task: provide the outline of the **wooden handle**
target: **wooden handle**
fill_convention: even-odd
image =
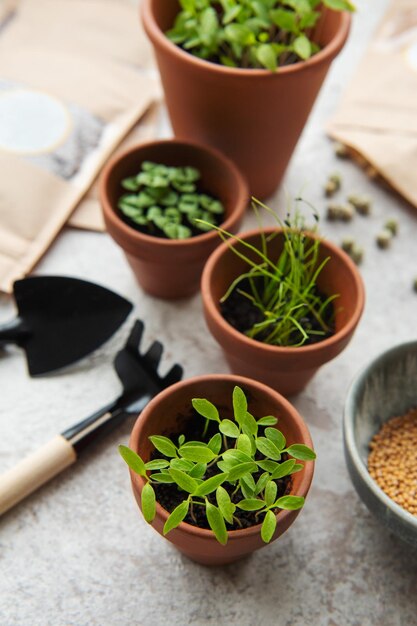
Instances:
[[[70,465],[75,462],[77,457],[74,449],[70,442],[60,435],[58,435],[42,447],[19,463],[13,468],[0,476],[0,516],[4,513]]]

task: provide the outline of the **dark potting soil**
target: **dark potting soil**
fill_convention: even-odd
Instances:
[[[207,433],[203,439],[202,434],[205,422],[194,410],[192,415],[180,417],[181,426],[180,433],[184,434],[187,441],[203,441],[208,442],[211,437],[218,432],[214,423],[210,421]],[[175,484],[153,483],[157,501],[170,513],[186,498],[185,492],[180,490]],[[245,511],[236,508],[234,516],[239,520],[239,524],[231,525],[226,522],[226,530],[236,530],[249,527],[261,523],[262,519],[256,517],[257,512]],[[205,507],[194,505],[192,515],[188,512],[184,520],[186,523],[206,529],[210,529],[205,513]],[[277,498],[290,494],[292,486],[292,476],[287,476],[275,481],[277,485]],[[235,488],[227,483],[222,484],[235,504],[243,498],[242,494],[238,497],[232,494]],[[215,463],[213,467],[209,467],[203,479],[206,480],[219,471]],[[217,507],[215,492],[207,496],[208,500]],[[168,433],[163,434],[176,442],[179,433]],[[151,458],[166,458],[156,450],[152,453]],[[255,483],[264,471],[261,470],[253,475]],[[229,447],[233,447],[235,440],[226,438]],[[226,415],[227,409],[221,411],[221,407],[218,407],[223,417],[231,417]],[[286,461],[288,457],[285,453],[282,457],[282,461]],[[274,512],[279,513],[279,508]],[[258,458],[264,458],[260,454]]]
[[[240,332],[244,334],[256,324],[261,322],[265,319],[262,312],[245,296],[239,291],[251,292],[249,281],[245,278],[239,285],[234,288],[229,297],[225,301],[220,303],[220,311],[225,320],[233,327]],[[307,345],[317,343],[333,335],[335,331],[335,316],[334,307],[331,302],[326,309],[323,319],[329,330],[320,335],[313,335],[302,345]],[[322,328],[314,316],[306,309],[305,314],[301,320],[304,327],[316,331],[322,331]],[[298,331],[296,331],[289,345],[294,345],[298,343],[301,337]],[[315,295],[319,297],[321,302],[325,302],[328,297],[316,288]],[[261,342],[272,331],[272,327],[263,334],[259,334],[256,340]]]

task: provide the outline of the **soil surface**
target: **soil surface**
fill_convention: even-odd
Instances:
[[[185,436],[187,441],[208,441],[218,431],[214,422],[210,422],[206,437],[202,437],[205,420],[193,410],[193,414],[181,418],[182,426],[181,431]],[[157,501],[170,513],[185,499],[186,494],[178,488],[175,484],[153,483]],[[236,508],[234,516],[239,522],[231,526],[226,522],[226,530],[236,530],[253,526],[262,522],[263,516],[256,517],[257,512],[245,511]],[[184,521],[195,526],[206,529],[210,528],[206,518],[204,506],[193,506],[193,512],[189,511]],[[275,481],[277,485],[277,498],[291,493],[292,481],[291,475]],[[243,497],[240,491],[238,497],[232,494],[235,488],[227,483],[223,483],[223,487],[227,490],[233,503],[240,501]],[[209,478],[218,472],[218,467],[215,465],[207,469],[204,479]],[[179,433],[164,433],[164,435],[176,442]],[[215,492],[207,496],[208,500],[217,507]],[[161,453],[155,450],[151,458],[165,458]],[[264,470],[252,474],[256,482]],[[235,440],[226,438],[229,447],[233,448]],[[220,410],[223,418],[231,418],[225,412]],[[286,461],[288,457],[285,453],[282,457],[282,461]],[[279,513],[281,509],[277,509],[274,513]],[[259,454],[259,459],[265,458]]]
[[[227,322],[238,331],[244,334],[256,324],[261,322],[265,319],[262,311],[253,304],[246,296],[242,295],[241,291],[251,292],[249,282],[246,278],[233,290],[225,302],[220,302],[220,307],[221,313]],[[335,316],[334,306],[331,302],[325,311],[324,320],[329,330],[325,331],[323,335],[313,335],[302,345],[307,345],[317,343],[333,335],[335,331],[335,324],[334,320]],[[304,328],[317,331],[322,329],[315,317],[306,309],[305,314],[301,321]],[[301,336],[299,332],[295,331],[291,342],[287,345],[294,345],[300,342]],[[255,340],[262,342],[265,337],[272,332],[272,325],[264,334],[258,334]],[[315,294],[323,302],[327,299],[326,295],[316,289]]]

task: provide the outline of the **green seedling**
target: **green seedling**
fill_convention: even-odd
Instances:
[[[169,484],[183,495],[183,499],[170,514],[164,525],[163,533],[167,534],[188,517],[192,522],[197,508],[204,509],[207,522],[219,543],[226,545],[228,538],[228,529],[239,529],[240,523],[237,510],[254,512],[255,522],[261,524],[260,534],[265,543],[270,542],[276,530],[278,510],[298,510],[304,505],[304,498],[296,495],[278,495],[278,480],[303,470],[304,462],[316,459],[315,451],[303,444],[288,445],[284,434],[276,428],[277,417],[268,415],[257,419],[248,410],[247,399],[243,390],[236,385],[232,398],[233,414],[226,418],[222,417],[218,408],[205,398],[196,398],[191,401],[196,413],[195,419],[202,419],[202,436],[200,441],[186,441],[183,434],[173,439],[159,435],[148,438],[162,457],[145,462],[137,453],[125,446],[119,446],[120,454],[131,469],[145,479],[141,497],[142,511],[146,521],[151,523],[156,516],[156,496],[154,487],[159,483]],[[215,425],[216,432],[208,439],[207,428],[210,421]]]
[[[250,301],[261,314],[262,319],[244,333],[249,337],[271,345],[298,347],[331,333],[329,322],[333,320],[333,302],[339,294],[324,296],[319,292],[317,282],[323,269],[331,258],[319,259],[320,237],[308,236],[316,232],[319,216],[314,213],[316,225],[307,231],[305,227],[304,219],[297,208],[293,216],[290,211],[283,223],[274,211],[259,201],[254,200],[252,206],[260,223],[261,245],[257,247],[215,226],[222,240],[233,239],[236,243],[230,249],[246,263],[245,271],[233,281],[219,302],[224,303],[235,290]],[[274,219],[283,234],[284,242],[282,251],[277,258],[268,255],[269,244],[279,235],[279,229],[267,236],[262,229],[259,208],[266,210]]]
[[[298,0],[207,0],[180,0],[181,9],[177,16],[173,27],[165,33],[171,41],[197,57],[230,67],[247,68],[265,68],[274,72],[280,67],[308,59],[320,50],[314,36],[314,30],[321,13],[321,5],[334,10],[354,11],[356,7],[348,0]]]
[[[186,239],[196,234],[203,233],[210,229],[212,225],[217,225],[224,213],[224,208],[221,202],[207,194],[198,192],[197,184],[200,179],[200,172],[194,167],[171,167],[146,161],[142,165],[141,170],[138,174],[122,180],[122,186],[128,193],[123,194],[118,201],[118,207],[122,214],[139,229],[151,235],[162,235],[170,239]],[[197,223],[196,219],[204,220],[205,224]]]

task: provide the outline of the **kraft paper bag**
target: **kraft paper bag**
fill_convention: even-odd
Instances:
[[[329,125],[329,134],[352,149],[352,154],[372,177],[380,178],[417,208],[417,0],[395,0],[391,4],[373,38],[362,62],[343,98],[339,109]]]
[[[131,25],[138,22],[137,9],[122,0],[21,0],[15,10],[0,13],[0,289],[10,292],[14,280],[29,272],[49,246],[79,204],[78,226],[101,229],[102,224],[97,201],[87,196],[86,205],[80,204],[105,162],[132,129],[141,134],[138,123],[160,95],[159,85],[149,72],[150,60],[146,47],[136,42]],[[66,29],[61,23],[60,17],[67,21]],[[82,19],[77,20],[74,13],[82,14]],[[149,130],[152,119],[151,115],[146,125]],[[138,66],[137,59],[142,59],[143,67]],[[51,22],[55,10],[59,16]],[[126,21],[126,37],[122,29]]]

